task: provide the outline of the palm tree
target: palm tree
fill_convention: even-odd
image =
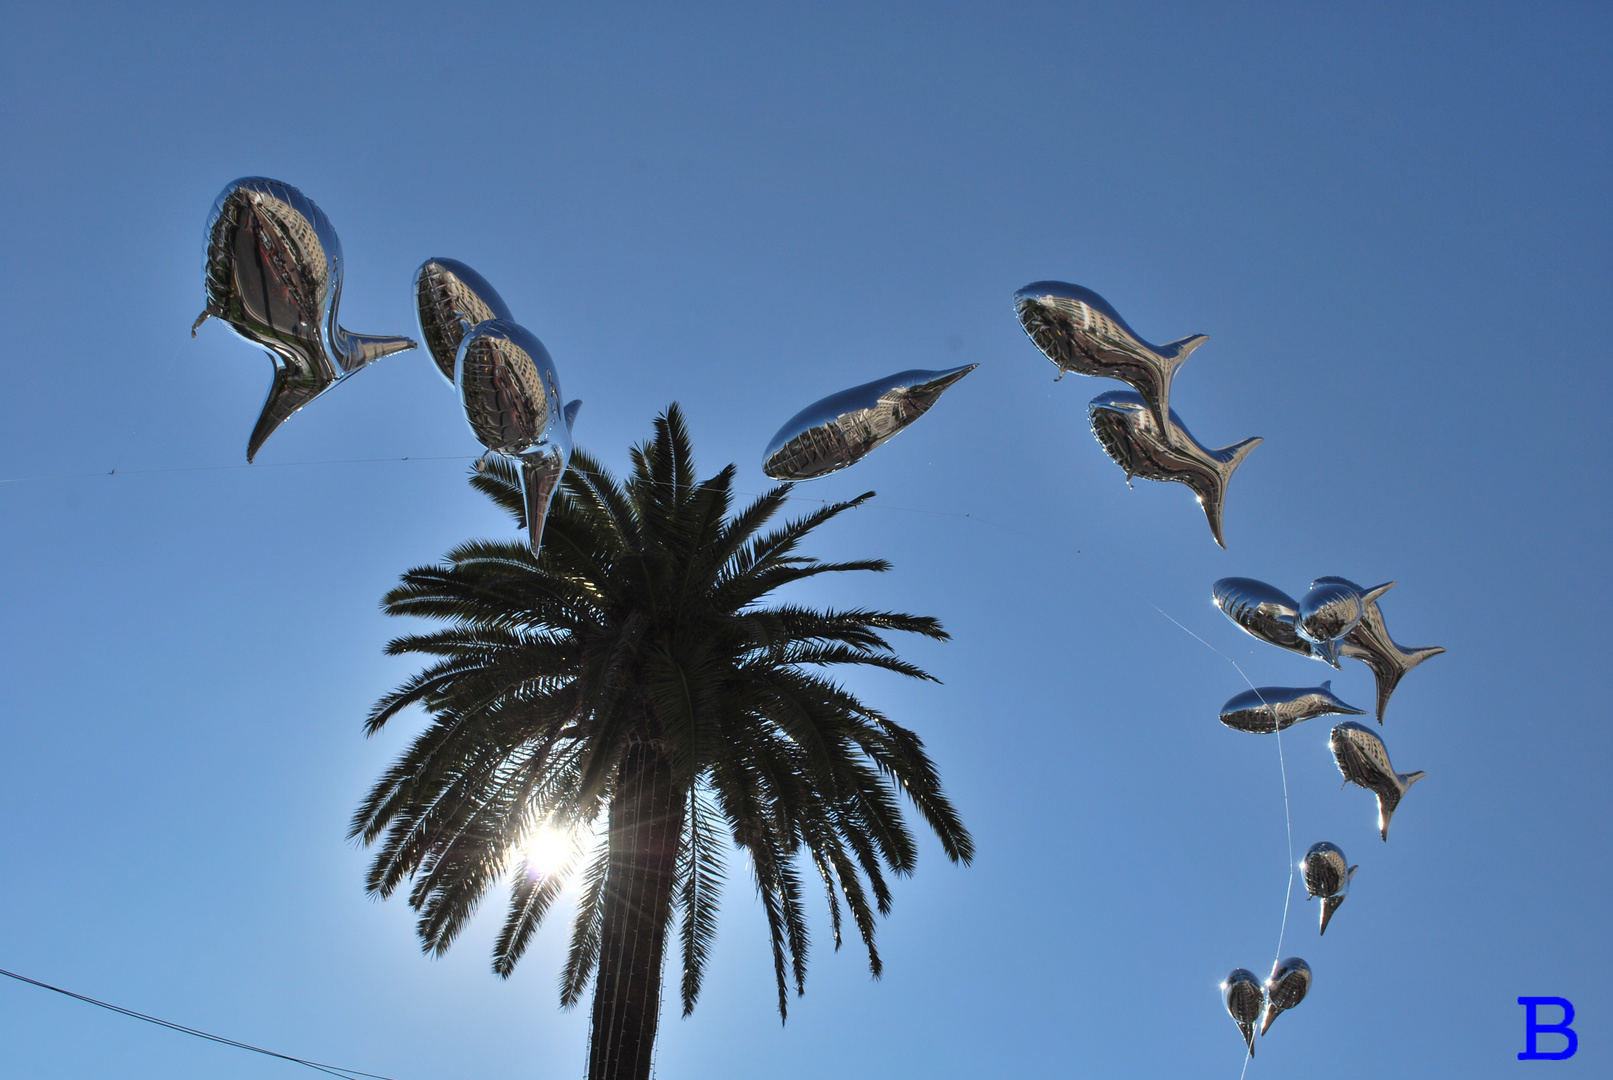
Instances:
[[[887,570],[886,561],[821,562],[796,552],[809,532],[872,496],[832,504],[764,533],[790,490],[777,486],[730,517],[733,465],[697,484],[685,421],[676,404],[655,420],[654,438],[632,450],[632,475],[622,484],[586,453],[576,452],[548,521],[540,554],[516,542],[471,541],[449,552],[446,565],[410,569],[383,601],[387,613],[442,620],[446,628],[393,640],[388,654],[423,653],[435,662],[376,703],[365,726],[372,735],[407,706],[422,704],[431,722],[373,788],[353,817],[350,835],[379,846],[367,880],[368,892],[386,898],[407,880],[424,951],[444,954],[491,885],[510,877],[510,907],[494,948],[493,970],[507,978],[574,869],[581,869],[580,894],[560,986],[561,1005],[574,1006],[594,981],[589,1080],[648,1078],[659,1013],[664,953],[676,915],[683,1013],[693,1010],[712,944],[729,840],[748,855],[769,928],[782,1019],[790,985],[803,994],[808,944],[801,852],[823,883],[836,949],[847,912],[880,975],[874,919],[892,904],[886,874],[910,874],[917,852],[897,794],[906,794],[954,862],[969,862],[974,846],[919,739],[820,672],[843,664],[932,678],[895,654],[883,634],[896,630],[947,640],[933,618],[859,609],[822,611],[765,600],[779,587],[827,573]],[[525,526],[520,476],[501,458],[483,462],[470,482]],[[560,868],[543,873],[522,855],[526,839],[542,827],[576,838]],[[590,843],[604,815],[603,842]]]

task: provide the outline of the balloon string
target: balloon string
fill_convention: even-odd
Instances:
[[[1280,963],[1292,895],[1295,866],[1292,836],[1291,811],[1280,725],[1275,730],[1279,759],[1284,804],[1288,875],[1276,954],[1273,965],[1274,973]],[[1232,665],[1263,705],[1269,708],[1269,704],[1237,662],[1211,645],[1201,637],[1149,600],[1150,605],[1168,620]],[[1252,1048],[1247,1048],[1240,1073],[1240,1080],[1244,1080],[1247,1070],[1252,1059]]]

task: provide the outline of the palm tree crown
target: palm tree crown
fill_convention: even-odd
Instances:
[[[779,587],[829,572],[887,570],[885,561],[821,562],[796,552],[806,534],[872,495],[829,505],[764,533],[789,493],[780,485],[730,516],[734,467],[697,483],[686,425],[676,404],[656,420],[654,438],[632,450],[632,475],[622,483],[583,451],[575,452],[537,555],[517,542],[472,541],[455,548],[444,565],[411,569],[383,601],[386,612],[442,620],[446,628],[398,638],[386,651],[431,656],[435,662],[376,703],[365,728],[373,734],[409,705],[422,704],[431,722],[373,788],[353,817],[351,835],[378,846],[366,887],[384,898],[406,881],[424,949],[446,952],[490,886],[510,876],[510,905],[492,956],[494,971],[508,977],[568,878],[580,868],[581,888],[561,984],[561,1003],[572,1006],[594,982],[591,1078],[647,1077],[659,1009],[662,963],[675,917],[684,1015],[694,1008],[713,938],[729,840],[747,853],[770,931],[781,1017],[790,984],[803,993],[808,944],[801,853],[822,880],[837,949],[846,912],[879,975],[874,916],[891,907],[887,874],[909,874],[917,853],[898,795],[906,794],[954,862],[969,862],[973,844],[919,739],[822,674],[837,665],[864,665],[931,679],[895,654],[883,634],[896,630],[947,639],[933,618],[870,610],[815,610],[766,600]],[[489,458],[470,481],[525,525],[520,477],[504,459]],[[540,827],[575,838],[563,867],[546,874],[525,864],[522,845]],[[590,843],[604,817],[603,842]]]

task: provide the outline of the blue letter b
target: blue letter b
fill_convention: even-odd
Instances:
[[[1517,1002],[1526,1007],[1526,1051],[1518,1054],[1518,1060],[1560,1060],[1572,1057],[1577,1049],[1577,1033],[1570,1027],[1575,1015],[1571,1002],[1562,997],[1518,997]],[[1542,1052],[1537,1050],[1537,1036],[1542,1033],[1562,1034],[1567,1040],[1566,1048],[1559,1052]],[[1543,1004],[1561,1007],[1563,1014],[1562,1020],[1555,1024],[1541,1024],[1537,1017],[1537,1008]]]

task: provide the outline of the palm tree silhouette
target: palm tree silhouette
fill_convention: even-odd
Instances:
[[[729,840],[748,855],[770,932],[781,1019],[790,985],[803,994],[809,941],[801,853],[822,881],[837,949],[845,910],[858,931],[875,977],[883,967],[875,945],[875,915],[891,908],[887,874],[910,874],[917,852],[898,797],[906,795],[954,862],[969,862],[974,846],[919,739],[821,673],[840,665],[867,665],[922,679],[932,677],[896,655],[883,634],[896,630],[947,640],[933,618],[870,610],[818,610],[766,600],[777,588],[822,574],[889,569],[886,561],[821,562],[797,552],[809,532],[872,496],[832,504],[764,533],[790,491],[776,486],[730,517],[733,465],[698,483],[686,423],[675,404],[655,421],[653,438],[632,450],[632,476],[620,483],[589,455],[577,450],[551,513],[539,554],[516,542],[471,541],[448,553],[446,565],[410,569],[383,601],[386,613],[440,619],[447,628],[393,640],[386,652],[434,657],[432,664],[376,703],[365,725],[371,735],[409,705],[423,705],[431,722],[373,788],[353,817],[350,835],[377,846],[367,891],[386,898],[407,880],[424,950],[444,954],[491,885],[510,877],[510,906],[494,948],[493,971],[507,978],[568,879],[580,868],[581,886],[559,998],[569,1008],[593,985],[589,1080],[647,1079],[659,1017],[663,960],[675,917],[684,1015],[694,1008],[712,944]],[[520,476],[503,458],[489,458],[470,481],[525,526]],[[522,853],[539,828],[571,837],[559,866],[545,872]]]

